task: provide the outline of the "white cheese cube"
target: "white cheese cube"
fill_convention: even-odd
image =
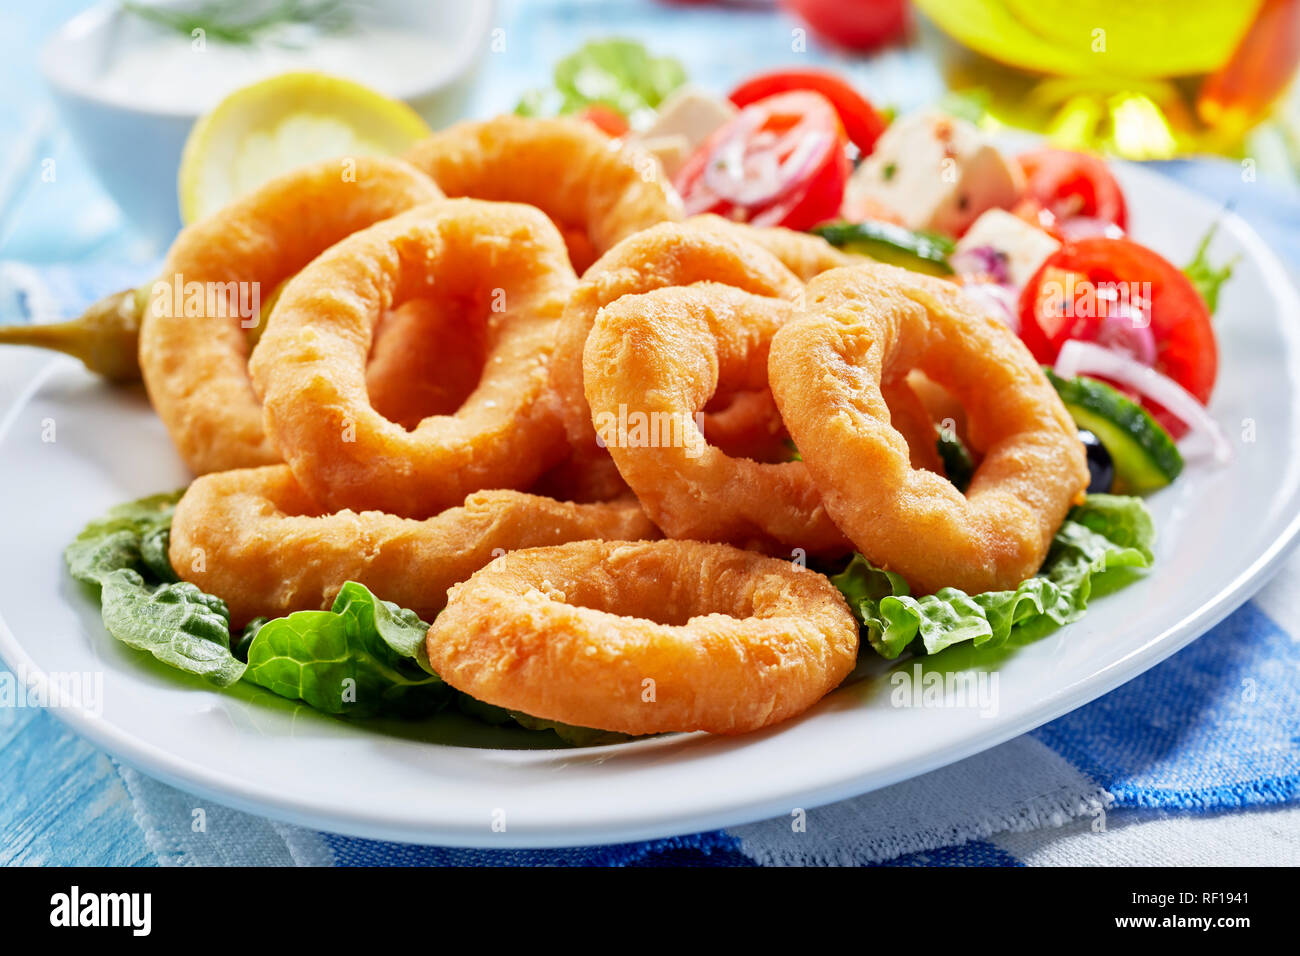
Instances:
[[[673,178],[693,151],[689,142],[685,136],[677,134],[640,139],[640,146],[658,160],[668,178]]]
[[[1024,176],[1017,164],[1008,161],[970,122],[931,111],[896,120],[879,139],[873,151],[855,170],[846,189],[845,204],[847,208],[864,199],[878,203],[896,212],[907,227],[958,235],[987,209],[1011,207],[1024,189]]]
[[[1061,243],[1040,229],[1012,214],[1001,209],[990,209],[981,214],[957,243],[955,251],[959,254],[983,248],[993,248],[1005,263],[1009,284],[1017,288],[1023,287],[1048,257],[1060,247]]]
[[[662,137],[679,136],[684,137],[687,143],[688,151],[692,152],[717,129],[727,122],[737,113],[737,109],[730,101],[713,96],[694,87],[684,86],[673,93],[660,105],[657,115],[649,127],[641,131],[638,138],[644,141]]]

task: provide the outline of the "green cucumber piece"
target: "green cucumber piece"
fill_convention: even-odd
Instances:
[[[1145,409],[1105,383],[1085,377],[1063,379],[1047,369],[1047,375],[1077,425],[1092,432],[1111,455],[1115,470],[1114,493],[1119,494],[1145,494],[1164,487],[1180,474],[1183,467],[1183,459],[1172,438]]]
[[[951,275],[954,271],[948,261],[948,255],[954,247],[952,240],[938,234],[913,231],[890,223],[875,221],[866,221],[859,223],[829,223],[815,228],[811,231],[847,252],[865,255],[875,260],[925,274],[942,276]]]

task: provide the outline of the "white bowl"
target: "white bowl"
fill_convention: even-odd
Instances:
[[[156,28],[123,10],[115,0],[107,0],[70,19],[45,43],[40,56],[41,70],[54,95],[61,116],[106,189],[140,233],[162,246],[169,242],[181,225],[175,183],[183,144],[196,118],[232,90],[269,74],[219,76],[190,101],[172,102],[166,95],[130,98],[106,79],[116,51],[157,35]],[[356,11],[363,25],[396,27],[417,37],[428,37],[430,53],[410,75],[393,76],[379,91],[407,102],[436,127],[455,117],[465,98],[472,76],[491,29],[495,5],[494,1],[413,3],[402,0],[371,0]],[[172,75],[164,62],[154,78],[158,93],[167,94],[169,81],[178,87],[185,77]],[[332,71],[328,65],[315,68],[348,76],[344,67]]]

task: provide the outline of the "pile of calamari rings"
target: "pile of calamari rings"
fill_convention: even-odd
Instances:
[[[140,362],[150,399],[195,479],[176,508],[169,549],[177,574],[228,602],[233,623],[327,606],[350,579],[430,620],[428,658],[447,683],[483,701],[542,719],[638,735],[672,731],[749,732],[806,711],[851,673],[858,650],[858,627],[839,591],[801,559],[861,552],[923,593],[948,584],[974,591],[1013,586],[1040,566],[1053,532],[1088,482],[1082,447],[1060,402],[1021,342],[942,281],[852,258],[810,235],[704,216],[683,220],[675,193],[652,158],[575,120],[506,117],[444,129],[399,159],[361,158],[318,163],[277,178],[178,236],[141,325]],[[966,495],[945,480],[935,441],[938,415],[961,415],[963,435],[979,462]],[[266,304],[255,317],[246,306],[249,288]]]

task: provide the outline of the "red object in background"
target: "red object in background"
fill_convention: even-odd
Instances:
[[[749,105],[710,136],[679,170],[674,182],[689,215],[710,212],[764,226],[777,225],[804,230],[837,216],[851,167],[846,153],[847,137],[832,102],[811,91],[794,91],[769,97]]]
[[[1196,103],[1197,113],[1203,121],[1212,126],[1226,126],[1231,133],[1244,130],[1287,88],[1300,62],[1300,0],[1264,0],[1251,26],[1228,61],[1202,84]]]
[[[1095,302],[1097,286],[1102,283],[1151,283],[1146,328],[1154,345],[1152,368],[1178,383],[1203,404],[1208,403],[1217,374],[1217,347],[1208,309],[1193,285],[1180,270],[1157,253],[1129,239],[1091,238],[1068,242],[1048,258],[1023,289],[1020,301],[1021,337],[1039,362],[1053,365],[1065,340],[1097,341],[1104,346],[1114,320],[1095,314],[1100,308],[1078,309],[1079,296],[1091,289]],[[1186,432],[1186,425],[1149,401],[1142,403],[1176,439]],[[1073,315],[1065,315],[1056,290],[1067,290],[1072,276],[1075,287]]]
[[[781,0],[782,5],[804,21],[819,38],[832,45],[855,51],[869,50],[883,45],[902,36],[906,28],[906,0]]]
[[[775,94],[798,90],[809,90],[825,96],[835,108],[849,138],[863,156],[868,155],[888,124],[879,112],[847,82],[835,75],[826,71],[811,69],[783,69],[757,75],[745,81],[731,92],[729,99],[740,108]]]
[[[1017,159],[1027,178],[1026,195],[1053,216],[1054,222],[1061,223],[1076,217],[1103,220],[1127,230],[1127,209],[1122,189],[1104,160],[1091,154],[1059,149],[1041,149],[1021,154]]]
[[[578,114],[579,118],[590,123],[611,137],[617,138],[627,134],[630,128],[626,118],[617,110],[612,107],[597,103],[588,106]]]

